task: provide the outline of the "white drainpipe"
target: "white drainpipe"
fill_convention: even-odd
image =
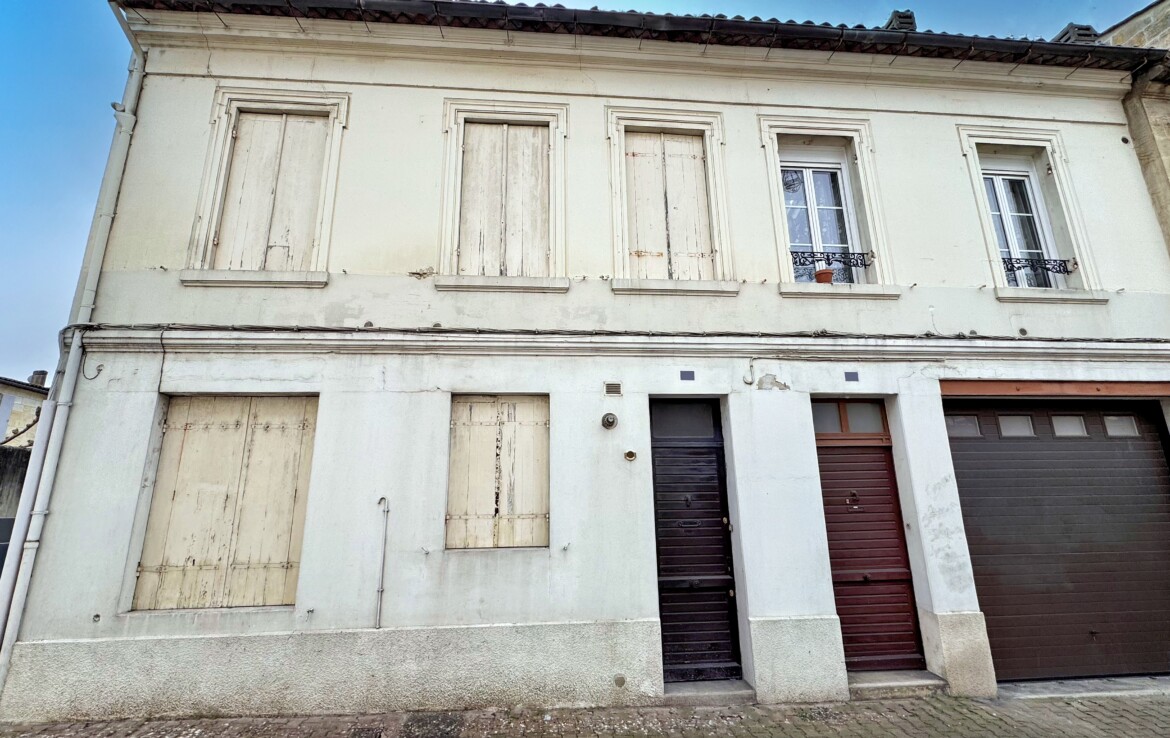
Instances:
[[[81,283],[72,323],[74,327],[63,371],[59,370],[51,392],[42,409],[33,450],[22,491],[8,556],[0,576],[0,631],[4,632],[0,652],[0,690],[6,681],[25,606],[33,568],[47,515],[83,355],[83,326],[92,320],[99,278],[110,234],[136,119],[135,115],[145,73],[145,55],[130,31],[122,14],[113,1],[110,6],[134,50],[121,105],[115,105],[116,127],[88,239]]]

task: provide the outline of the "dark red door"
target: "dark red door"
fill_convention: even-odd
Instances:
[[[670,682],[741,678],[742,674],[739,652],[721,422],[717,400],[652,400],[650,405],[660,614],[665,681]]]
[[[814,402],[818,423],[818,456],[837,613],[841,622],[847,669],[855,670],[925,669],[914,594],[890,443],[880,402]]]

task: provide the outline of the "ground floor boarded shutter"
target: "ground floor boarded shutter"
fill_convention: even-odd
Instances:
[[[170,398],[134,597],[134,610],[294,604],[295,599],[317,409],[316,397],[243,397],[207,396]]]
[[[549,402],[547,396],[464,396],[452,397],[451,435],[446,542],[448,548],[548,546],[549,486]]]

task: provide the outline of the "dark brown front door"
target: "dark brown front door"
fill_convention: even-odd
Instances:
[[[953,461],[980,608],[984,614],[997,677],[1002,680],[1098,676],[1170,672],[1170,467],[1166,458],[1165,422],[1157,402],[1000,400],[949,400],[945,405]]]
[[[851,670],[921,669],[925,667],[892,455],[882,403],[858,401],[814,401],[817,435],[818,457],[837,613],[841,623],[847,668]]]
[[[718,400],[652,400],[650,401],[659,598],[665,681],[670,682],[741,678],[742,672],[739,653],[730,532],[720,414]]]

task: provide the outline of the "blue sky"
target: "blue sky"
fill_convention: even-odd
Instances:
[[[130,48],[103,0],[55,0],[52,14],[38,0],[8,0],[0,30],[0,66],[8,104],[0,108],[0,244],[0,375],[24,380],[35,368],[54,369],[57,358],[57,332],[65,326],[113,128],[111,102],[121,99]],[[1051,38],[1069,21],[1091,24],[1102,30],[1148,4],[1148,0],[878,0],[631,0],[621,5],[606,0],[560,1],[564,4],[675,13],[712,13],[880,26],[894,7],[915,9],[921,29],[983,35]]]

